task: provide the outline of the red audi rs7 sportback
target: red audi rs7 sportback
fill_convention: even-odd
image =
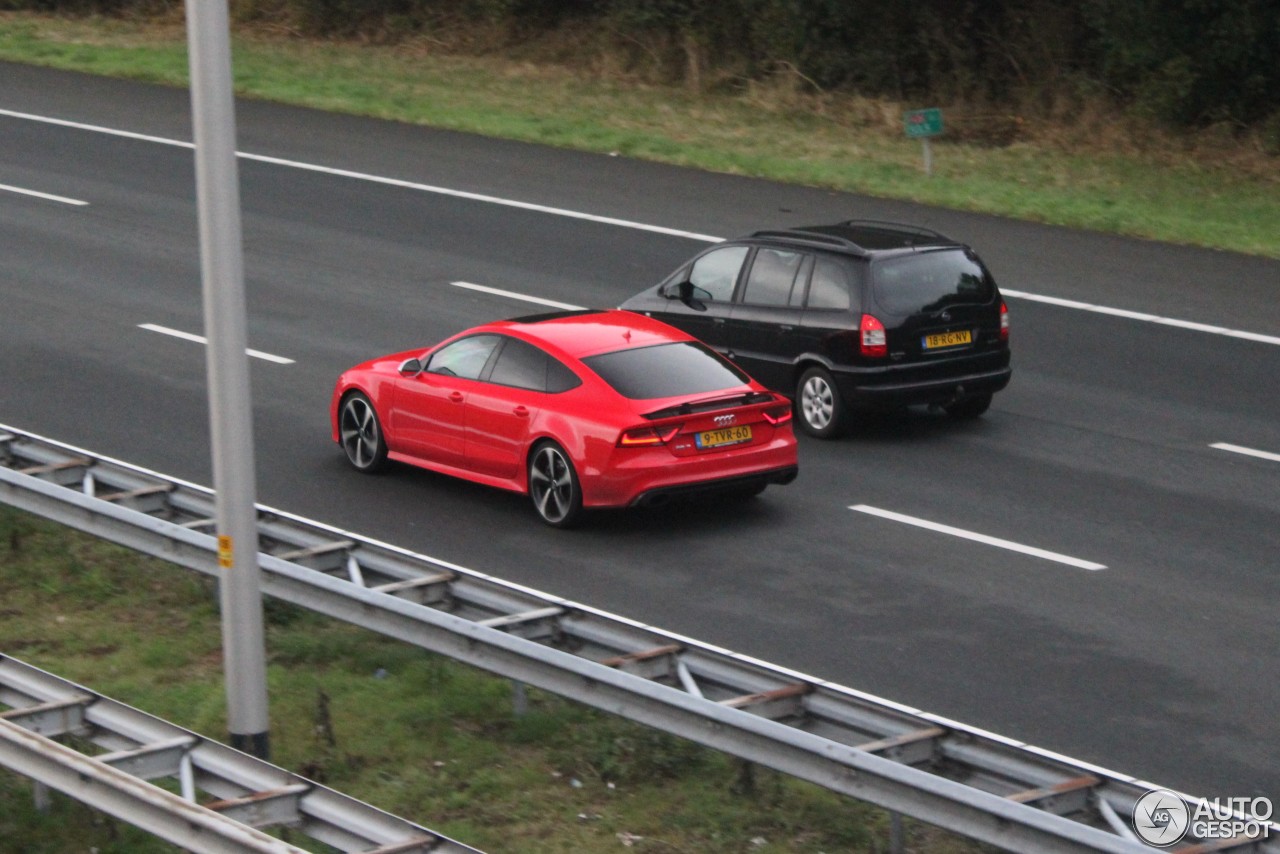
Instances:
[[[569,527],[580,521],[585,508],[648,506],[678,495],[708,492],[751,497],[771,484],[789,484],[799,471],[790,400],[765,388],[695,338],[661,322],[632,312],[581,310],[491,322],[459,333],[439,344],[376,358],[345,371],[337,381],[331,403],[332,435],[356,470],[373,473],[391,460],[529,495],[541,519],[554,527]]]

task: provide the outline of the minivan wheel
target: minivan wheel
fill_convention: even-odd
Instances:
[[[945,406],[945,410],[950,417],[960,420],[968,420],[976,418],[986,412],[992,402],[993,396],[990,392],[965,398]]]
[[[846,428],[849,418],[839,391],[828,371],[820,367],[811,367],[802,374],[797,385],[795,400],[797,414],[803,430],[818,438],[833,438],[842,434]]]

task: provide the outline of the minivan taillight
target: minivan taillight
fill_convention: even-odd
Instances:
[[[1006,342],[1009,340],[1010,330],[1010,320],[1008,308],[1006,303],[1002,301],[1000,311],[1000,340]]]
[[[866,357],[878,358],[887,356],[888,350],[886,332],[882,323],[874,316],[867,314],[862,314],[860,324],[860,354]]]

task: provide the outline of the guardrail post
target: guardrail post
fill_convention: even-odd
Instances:
[[[889,811],[890,832],[889,847],[890,854],[905,854],[905,835],[902,817],[900,813]]]
[[[520,718],[526,715],[528,711],[528,700],[526,686],[524,682],[516,680],[512,680],[513,696],[513,713],[515,717]]]
[[[51,809],[51,798],[48,786],[41,782],[35,781],[33,787],[33,805],[37,812],[46,813]]]

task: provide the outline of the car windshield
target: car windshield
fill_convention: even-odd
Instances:
[[[874,265],[873,286],[877,301],[885,310],[898,314],[911,314],[941,309],[946,306],[969,303],[985,303],[993,297],[994,283],[984,268],[970,252],[958,249],[940,251],[933,251],[885,260]]]
[[[656,399],[698,394],[737,388],[749,382],[748,376],[698,342],[678,342],[616,351],[586,358],[581,361],[625,397],[638,400]]]

